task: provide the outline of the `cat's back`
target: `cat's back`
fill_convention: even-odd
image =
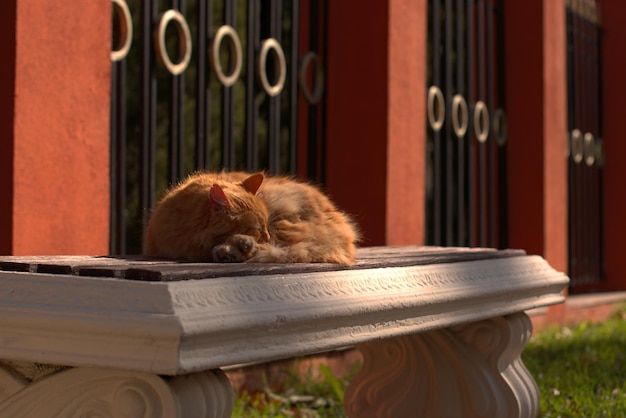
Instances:
[[[281,218],[292,215],[297,215],[305,219],[325,212],[337,210],[335,206],[330,200],[318,187],[302,181],[286,177],[267,177],[264,182],[260,190],[260,197],[264,200],[267,207],[270,212],[270,216],[276,218]]]
[[[270,233],[278,245],[289,248],[292,261],[299,262],[327,262],[343,264],[350,264],[354,262],[355,254],[355,246],[359,239],[359,233],[356,225],[347,214],[338,209],[328,196],[317,187],[308,183],[283,177],[268,177],[261,187],[259,197],[264,200],[269,213],[269,223]]]

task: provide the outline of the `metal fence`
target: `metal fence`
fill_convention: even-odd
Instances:
[[[426,241],[430,244],[442,245],[507,247],[506,170],[506,130],[503,55],[503,2],[498,0],[429,0],[428,55],[429,66],[427,108],[428,112]]]
[[[569,136],[568,163],[569,251],[569,273],[573,290],[586,286],[592,286],[602,280],[602,261],[603,257],[602,238],[603,225],[602,218],[602,184],[604,153],[604,143],[602,138],[601,105],[602,82],[601,77],[601,31],[599,10],[594,0],[569,0],[566,9],[567,25],[568,122]]]
[[[271,173],[292,173],[324,182],[324,80],[327,1],[303,0],[113,0],[113,18],[111,140],[111,254],[140,253],[142,230],[149,212],[162,191],[191,172],[200,169],[218,170],[223,168],[253,171],[263,169]]]

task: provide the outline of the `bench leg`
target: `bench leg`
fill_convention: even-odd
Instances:
[[[33,378],[23,376],[14,369],[10,369],[4,364],[0,370],[0,417],[53,417],[66,418],[82,416],[145,418],[187,418],[196,417],[219,418],[231,416],[234,400],[233,393],[230,383],[220,369],[169,378],[146,373],[96,368],[67,368],[54,371],[46,375]]]
[[[363,344],[357,347],[363,355],[364,361],[362,369],[351,382],[345,394],[344,404],[347,415],[353,417],[535,417],[538,411],[538,389],[533,379],[521,361],[520,356],[532,333],[532,325],[529,318],[523,313],[493,318],[474,323]]]

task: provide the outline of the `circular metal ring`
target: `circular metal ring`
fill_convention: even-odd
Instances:
[[[209,59],[213,72],[218,80],[226,87],[232,86],[237,80],[240,74],[242,66],[242,49],[240,40],[238,35],[234,28],[228,25],[223,25],[217,30],[213,39],[209,54]],[[225,74],[219,58],[220,47],[225,38],[227,40],[230,51],[230,66],[232,69],[229,76]]]
[[[590,167],[594,165],[595,159],[595,138],[593,134],[589,132],[585,133],[583,138],[584,144],[584,157],[586,165]]]
[[[473,117],[474,131],[476,137],[479,142],[483,143],[487,140],[489,133],[490,128],[489,113],[486,104],[482,101],[477,101],[474,107]]]
[[[458,94],[453,97],[453,100],[451,106],[451,119],[452,127],[456,136],[460,139],[466,134],[468,127],[469,120],[468,115],[468,108],[467,103],[465,99],[462,95]],[[458,120],[461,119],[461,122]]]
[[[445,104],[443,95],[439,87],[435,86],[431,86],[428,91],[427,102],[427,112],[428,120],[432,130],[436,132],[442,128],[444,122],[445,116]],[[437,118],[437,110],[439,110],[439,114]]]
[[[323,93],[324,87],[324,76],[322,63],[318,55],[313,52],[307,52],[302,58],[299,69],[298,80],[302,93],[308,103],[315,104],[319,102]],[[307,84],[307,70],[310,65],[314,65],[313,91],[310,90]]]
[[[257,61],[257,75],[260,83],[265,92],[270,96],[276,96],[282,91],[286,78],[286,63],[284,53],[281,46],[275,38],[267,38],[261,45]],[[267,75],[266,66],[267,61],[270,51],[274,51],[274,56],[277,61],[278,67],[278,77],[275,84],[271,85]]]
[[[159,19],[159,23],[154,34],[155,42],[155,52],[160,63],[173,75],[181,74],[186,69],[190,62],[192,49],[190,32],[189,27],[183,15],[174,9],[171,9],[161,14]],[[176,25],[178,34],[179,46],[179,54],[178,63],[174,64],[170,58],[166,49],[165,36],[167,25],[173,21]]]
[[[583,136],[582,132],[578,129],[573,129],[570,135],[570,153],[573,161],[578,164],[583,160],[584,149],[583,140]]]
[[[507,123],[506,114],[503,109],[498,108],[494,113],[493,118],[493,132],[498,146],[502,147],[502,146],[506,145],[508,134],[508,127]]]
[[[128,54],[132,44],[133,30],[132,19],[129,8],[125,0],[112,0],[112,4],[113,10],[117,16],[120,23],[119,30],[119,42],[111,52],[110,54],[110,58],[112,62],[123,60]]]

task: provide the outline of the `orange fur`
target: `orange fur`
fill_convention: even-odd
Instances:
[[[146,229],[145,250],[147,255],[181,259],[204,260],[220,262],[265,262],[269,263],[310,262],[322,262],[344,264],[353,264],[355,257],[355,248],[358,237],[356,227],[346,214],[338,210],[328,198],[314,186],[284,177],[274,177],[238,172],[196,173],[168,192],[155,209]]]

